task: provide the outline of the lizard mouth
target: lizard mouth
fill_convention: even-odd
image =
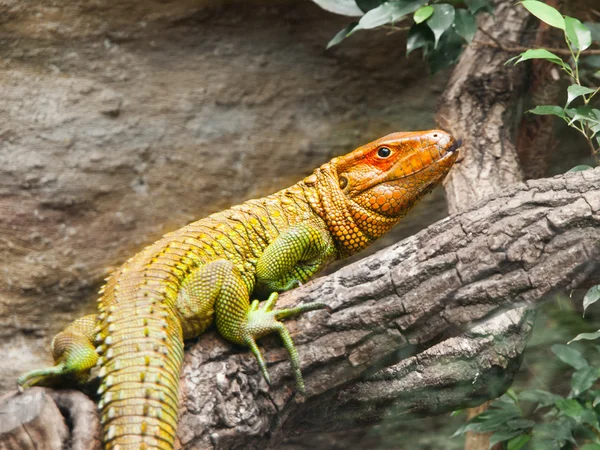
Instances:
[[[449,147],[439,150],[437,155],[432,154],[430,163],[423,165],[417,169],[409,172],[402,170],[394,176],[390,177],[390,181],[400,180],[414,176],[437,165],[444,163],[449,159],[455,159],[457,156],[457,152],[462,144],[462,139],[453,140]]]
[[[457,139],[459,140],[454,141],[451,145],[446,151],[448,152],[446,153],[453,153],[457,151],[462,145],[462,139]]]

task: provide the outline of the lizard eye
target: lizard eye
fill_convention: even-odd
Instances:
[[[347,187],[348,183],[347,177],[341,176],[339,178],[339,185],[341,189],[345,189]]]
[[[392,152],[389,148],[385,147],[382,147],[378,149],[377,154],[378,157],[384,159],[389,157],[392,153]]]

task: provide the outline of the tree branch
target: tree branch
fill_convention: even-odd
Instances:
[[[451,410],[498,394],[502,386],[487,391],[487,377],[496,371],[513,370],[514,349],[507,354],[494,350],[496,358],[486,359],[486,349],[495,349],[493,339],[514,326],[521,331],[506,336],[506,349],[530,327],[521,327],[523,318],[514,321],[521,309],[499,321],[485,321],[504,310],[537,302],[556,290],[588,286],[600,280],[600,169],[525,183],[499,196],[479,203],[475,208],[447,219],[396,245],[283,296],[281,307],[304,301],[327,301],[335,313],[314,312],[290,325],[299,349],[308,390],[308,401],[303,404],[294,400],[287,356],[275,340],[264,340],[273,383],[271,390],[266,387],[250,354],[234,352],[215,335],[197,342],[187,354],[182,378],[184,405],[179,434],[183,444],[196,448],[232,448],[241,443],[262,442],[269,431],[271,443],[291,432],[306,429],[302,424],[312,416],[310,430],[314,432],[370,423],[389,412],[422,415]],[[464,398],[459,381],[477,383],[477,379],[461,380],[458,369],[427,371],[427,366],[442,352],[457,368],[464,357],[483,375],[481,389],[470,390],[472,398]],[[470,349],[467,345],[483,334],[488,338]],[[451,340],[468,329],[468,335]]]

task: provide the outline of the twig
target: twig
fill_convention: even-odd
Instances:
[[[474,44],[487,47],[498,48],[503,51],[510,53],[520,53],[529,50],[534,49],[530,47],[518,46],[514,46],[508,47],[503,45],[499,45],[495,42],[473,41]],[[552,48],[544,48],[553,53],[566,56],[571,56],[570,52],[566,49]],[[585,50],[585,54],[589,56],[594,55],[600,55],[600,49]]]
[[[498,48],[506,52],[511,53],[519,53],[533,49],[529,47],[519,46],[506,46],[493,36],[491,34],[480,28],[480,31],[492,40],[494,42],[476,41],[472,42],[477,45]],[[543,47],[547,50],[558,55],[571,56],[571,52],[567,49],[557,48],[551,48]],[[585,55],[600,55],[600,49],[589,49],[585,50]]]

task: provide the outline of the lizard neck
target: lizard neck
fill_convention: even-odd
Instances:
[[[394,217],[387,217],[365,208],[350,200],[342,191],[339,186],[339,181],[329,162],[320,167],[315,172],[300,183],[303,187],[308,203],[315,213],[325,222],[338,250],[340,257],[344,258],[361,251],[367,247],[374,241],[387,232],[400,220]]]

